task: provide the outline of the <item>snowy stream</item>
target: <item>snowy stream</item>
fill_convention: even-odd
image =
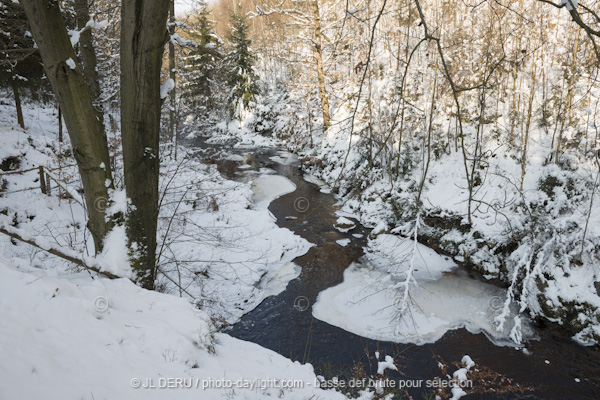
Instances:
[[[450,260],[421,245],[416,246],[415,267],[420,288],[412,291],[410,318],[398,318],[396,293],[381,284],[388,274],[382,266],[386,261],[378,252],[391,255],[413,244],[391,235],[382,235],[374,254],[364,254],[369,230],[354,220],[352,229],[335,229],[339,220],[335,198],[317,181],[305,178],[293,156],[273,148],[236,150],[234,156],[222,157],[218,163],[221,173],[231,179],[253,181],[256,207],[268,207],[280,227],[288,229],[316,245],[293,262],[301,268],[300,275],[289,282],[285,291],[266,299],[227,331],[231,336],[256,343],[297,361],[313,364],[317,374],[332,375],[348,379],[352,368],[360,365],[369,374],[375,374],[378,365],[375,354],[393,357],[400,369],[385,373],[406,380],[428,380],[440,375],[438,362],[451,363],[468,354],[479,366],[497,377],[512,380],[502,386],[513,388],[499,395],[469,393],[469,399],[600,399],[600,356],[597,351],[579,346],[554,327],[523,319],[524,346],[516,347],[509,339],[514,309],[504,330],[498,333],[491,324],[504,298],[505,290],[492,285],[458,267]],[[421,398],[432,391],[422,388],[409,391],[414,398]]]

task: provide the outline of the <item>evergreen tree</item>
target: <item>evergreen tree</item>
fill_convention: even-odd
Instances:
[[[213,94],[213,84],[217,69],[217,63],[222,57],[219,49],[220,41],[218,37],[214,32],[213,23],[209,18],[210,14],[205,4],[203,4],[199,13],[198,19],[195,27],[187,32],[189,36],[196,44],[185,59],[185,70],[183,78],[187,81],[184,85],[184,97],[186,97],[188,104],[196,111],[203,106],[205,111],[209,111],[215,107],[215,100]]]
[[[255,57],[252,53],[251,48],[251,41],[248,37],[248,26],[246,16],[242,14],[234,13],[231,17],[231,31],[227,38],[232,48],[226,57],[225,64],[227,84],[230,88],[230,93],[228,99],[228,103],[230,110],[235,110],[241,100],[244,108],[248,108],[250,103],[258,93],[257,78],[253,68],[255,61]]]

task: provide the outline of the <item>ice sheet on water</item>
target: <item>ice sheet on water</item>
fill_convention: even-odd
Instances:
[[[401,304],[404,300],[400,293],[404,287],[406,261],[400,254],[412,248],[411,240],[393,241],[388,239],[389,251],[395,250],[393,262],[375,251],[361,264],[353,264],[345,271],[343,282],[320,293],[313,308],[313,314],[316,318],[356,334],[376,340],[421,344],[437,342],[448,330],[464,328],[473,333],[483,332],[496,345],[515,345],[510,336],[514,325],[513,317],[517,315],[517,307],[511,308],[510,323],[505,324],[502,330],[498,331],[494,319],[501,311],[506,294],[505,290],[470,277],[467,273],[459,269],[454,263],[422,245],[418,245],[414,274],[419,286],[411,285],[407,313],[400,315]],[[526,318],[521,317],[523,339],[534,338],[534,332]]]
[[[271,160],[283,165],[290,165],[296,162],[298,159],[296,155],[288,152],[280,152],[278,155],[270,157]]]
[[[295,184],[285,177],[278,175],[263,175],[253,181],[252,188],[254,194],[253,196],[253,200],[259,208],[267,208],[271,202],[279,197],[297,190]]]

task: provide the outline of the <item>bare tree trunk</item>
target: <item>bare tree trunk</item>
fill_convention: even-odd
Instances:
[[[176,135],[177,124],[176,119],[176,88],[174,87],[170,94],[169,126],[169,135],[170,141],[173,147],[173,158],[176,159],[176,142],[177,144]],[[169,41],[169,74],[174,83],[176,82],[175,61],[175,47],[172,40]],[[171,36],[175,33],[175,21],[174,0],[170,0],[170,21],[169,32]]]
[[[516,110],[516,99],[517,87],[516,87],[518,75],[517,68],[517,56],[515,55],[514,65],[512,73],[513,80],[512,91],[512,100],[510,104],[510,127],[509,142],[512,146],[514,143],[514,134],[515,120],[518,114],[518,110]]]
[[[369,118],[368,122],[369,136],[369,169],[372,169],[373,163],[373,128],[372,105],[372,78],[371,73],[372,73],[370,65],[366,67],[369,68],[368,72],[368,94],[367,103]]]
[[[17,85],[15,84],[13,79],[12,85],[13,95],[14,93],[15,105],[17,114],[17,118],[19,126],[23,129],[25,129],[23,114],[22,109],[22,105]]]
[[[323,123],[325,131],[331,124],[330,121],[330,110],[326,87],[322,51],[322,37],[321,24],[318,0],[311,1],[314,21],[314,33],[315,37],[314,48],[314,53],[316,61],[317,75],[319,91],[321,102],[321,106],[323,117]]]
[[[571,65],[571,75],[569,80],[568,87],[567,95],[565,103],[565,109],[563,117],[563,121],[561,123],[561,128],[558,134],[554,160],[555,164],[559,164],[559,159],[562,143],[562,138],[564,126],[568,115],[569,121],[568,127],[572,122],[572,108],[573,88],[575,80],[576,72],[576,62],[578,49],[579,45],[580,29],[578,27],[573,53],[573,57]]]
[[[160,98],[160,72],[162,61],[163,50],[168,38],[166,25],[169,8],[169,0],[157,0],[152,2],[139,0],[123,0],[121,12],[122,25],[121,30],[121,124],[126,191],[132,207],[128,210],[127,225],[131,264],[136,276],[136,282],[144,288],[153,289],[156,273],[156,242],[158,207],[159,141],[161,99]]]
[[[410,61],[411,56],[410,55],[410,24],[408,21],[407,23],[406,44],[405,49],[405,59],[407,64],[402,77],[402,83],[401,100],[402,104],[401,108],[400,125],[399,133],[398,138],[398,148],[396,176],[400,175],[399,174],[400,168],[400,160],[402,149],[403,132],[404,128],[405,118],[405,112],[406,102],[404,97],[406,76],[408,72],[408,68]],[[408,17],[410,20],[410,2],[408,5]],[[398,69],[400,64],[400,54],[398,54]]]
[[[433,126],[433,121],[435,105],[435,99],[437,88],[437,69],[434,73],[434,83],[432,95],[431,105],[429,119],[429,126],[427,130],[427,158],[423,160],[423,169],[422,178],[419,187],[417,196],[416,205],[420,207],[422,193],[428,172],[429,167],[431,158],[431,137]]]
[[[87,210],[89,218],[89,228],[94,240],[96,252],[102,249],[103,239],[113,225],[105,219],[105,208],[97,205],[105,204],[108,198],[108,189],[113,187],[106,137],[100,122],[96,117],[96,111],[93,106],[92,99],[81,70],[74,62],[76,58],[57,2],[50,2],[46,0],[21,0],[31,27],[32,34],[38,46],[44,65],[45,71],[60,105],[73,148],[73,153],[76,160],[83,185]],[[110,184],[106,185],[107,179]]]
[[[79,42],[79,53],[85,81],[89,89],[91,97],[97,112],[97,115],[104,128],[104,115],[102,105],[98,103],[101,96],[100,81],[97,69],[97,59],[93,43],[92,31],[90,28],[84,29],[90,19],[88,1],[86,0],[74,0],[74,7],[76,19],[78,28],[81,32]]]
[[[521,164],[521,176],[520,191],[522,197],[523,195],[524,181],[526,173],[527,156],[529,136],[534,99],[535,95],[536,73],[536,63],[537,59],[535,56],[532,63],[532,72],[530,94],[529,100],[527,117],[524,135],[523,140],[523,150]]]

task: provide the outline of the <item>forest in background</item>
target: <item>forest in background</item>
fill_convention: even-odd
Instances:
[[[408,237],[417,236],[420,241],[491,279],[500,279],[509,289],[505,312],[512,301],[535,316],[543,316],[566,327],[582,343],[596,343],[598,339],[600,222],[596,194],[599,182],[598,79],[597,27],[600,20],[593,5],[563,0],[561,4],[544,1],[362,1],[349,1],[262,2],[240,6],[248,14],[253,50],[259,57],[255,67],[261,77],[256,101],[246,114],[238,114],[239,126],[219,125],[217,131],[240,137],[236,130],[278,137],[301,156],[305,170],[324,180],[343,201],[344,208],[375,229],[372,235],[390,232]],[[215,32],[224,32],[227,1],[214,6]],[[496,322],[505,323],[502,314]]]

